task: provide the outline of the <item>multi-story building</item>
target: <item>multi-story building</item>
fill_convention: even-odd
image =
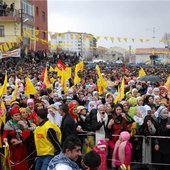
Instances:
[[[83,59],[86,59],[94,55],[96,47],[96,40],[92,34],[83,33],[73,32],[66,32],[62,33],[57,33],[52,35],[51,38],[52,51],[56,51],[57,47],[59,47],[63,49],[61,50],[72,53],[76,53],[77,55],[81,55]]]
[[[34,13],[35,25],[34,25],[36,30],[38,30],[38,34],[36,36],[41,39],[46,40],[44,41],[48,42],[48,14],[47,10],[48,12],[47,5],[47,0],[31,0],[34,5]],[[36,41],[36,50],[41,50],[39,51],[46,50],[44,51],[48,50],[48,45],[49,44],[45,43],[39,41]]]
[[[37,46],[37,43],[42,43],[40,42],[36,42],[35,37],[35,30],[37,27],[41,30],[44,30],[45,34],[47,34],[48,29],[47,28],[47,0],[43,3],[43,8],[41,4],[39,10],[41,13],[41,15],[44,20],[46,26],[45,28],[43,22],[41,22],[41,26],[37,21],[38,16],[35,13],[35,9],[37,4],[41,2],[37,0],[16,0],[18,1],[10,0],[0,0],[0,44],[11,41],[13,42],[17,42],[17,37],[23,36],[22,43],[22,45],[32,50],[44,50],[44,48],[48,49],[48,47],[45,47],[38,44]],[[44,39],[48,41],[48,36],[42,33]],[[25,36],[24,31],[25,31],[29,32],[29,36]],[[2,10],[2,9],[4,5],[6,6],[5,10]],[[40,25],[39,27],[36,25]],[[34,38],[29,38],[32,37]]]

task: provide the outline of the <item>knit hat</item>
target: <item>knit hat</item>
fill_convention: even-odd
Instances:
[[[107,142],[104,140],[99,140],[97,143],[97,147],[100,148],[107,148]]]
[[[168,88],[165,86],[160,86],[159,89],[162,90],[163,90],[167,93],[168,92]]]
[[[86,108],[83,106],[78,106],[77,108],[77,112],[80,113],[81,111],[82,110]]]
[[[17,107],[13,107],[10,111],[9,113],[11,117],[12,116],[16,114],[20,114],[20,112],[19,107],[15,106]]]
[[[15,100],[13,101],[11,101],[11,106],[15,104],[19,105],[19,102]]]
[[[71,101],[72,99],[72,97],[71,96],[67,96],[66,99],[67,101]]]
[[[122,131],[120,134],[120,138],[125,141],[128,141],[130,138],[130,133],[126,131]]]
[[[34,100],[32,99],[28,99],[27,101],[27,105],[29,103],[34,103]]]
[[[128,98],[128,104],[131,106],[136,106],[137,104],[137,98],[133,97],[132,96],[129,100]]]

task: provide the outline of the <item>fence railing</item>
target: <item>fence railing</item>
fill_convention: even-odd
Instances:
[[[139,161],[134,161],[132,160],[131,164],[133,165],[131,166],[136,165],[143,166],[143,165],[147,166],[148,169],[151,170],[158,168],[159,169],[163,169],[163,167],[169,167],[169,170],[170,170],[170,161],[169,164],[162,162],[156,162],[154,161],[153,163],[153,157],[155,153],[154,152],[154,147],[152,146],[153,140],[158,139],[170,140],[170,136],[149,136],[139,135],[135,135],[131,137],[132,139],[135,138],[139,138],[141,143],[141,145],[139,142],[139,144],[141,148],[141,154],[140,152],[141,156],[141,161],[137,162]],[[95,137],[95,135],[94,131],[93,133],[88,133],[84,134],[84,133],[78,135],[80,136],[87,135],[85,136],[90,135],[94,135]],[[117,137],[120,135],[111,135]],[[133,148],[133,144],[132,142],[132,146]],[[170,152],[169,150],[169,154],[170,156]],[[170,146],[170,141],[169,144]],[[133,155],[133,152],[132,153]]]

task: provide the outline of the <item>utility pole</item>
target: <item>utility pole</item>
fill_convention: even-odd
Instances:
[[[21,58],[24,58],[23,43],[23,24],[24,20],[23,22],[24,15],[23,17],[24,11],[24,9],[20,9],[20,13],[18,14],[20,14],[21,24],[21,36],[22,40],[21,38],[20,48],[20,52]]]
[[[21,49],[23,45],[23,13],[24,15],[23,9],[20,9],[20,13],[18,14],[20,14],[21,24],[21,35],[22,39],[21,44]]]

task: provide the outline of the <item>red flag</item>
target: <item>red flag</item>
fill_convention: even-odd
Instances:
[[[44,76],[46,68],[45,67],[42,71],[41,76],[40,74],[39,78],[42,82],[44,80]]]
[[[60,71],[61,69],[61,71],[66,69],[66,65],[60,60],[59,60],[56,65],[56,66]]]

